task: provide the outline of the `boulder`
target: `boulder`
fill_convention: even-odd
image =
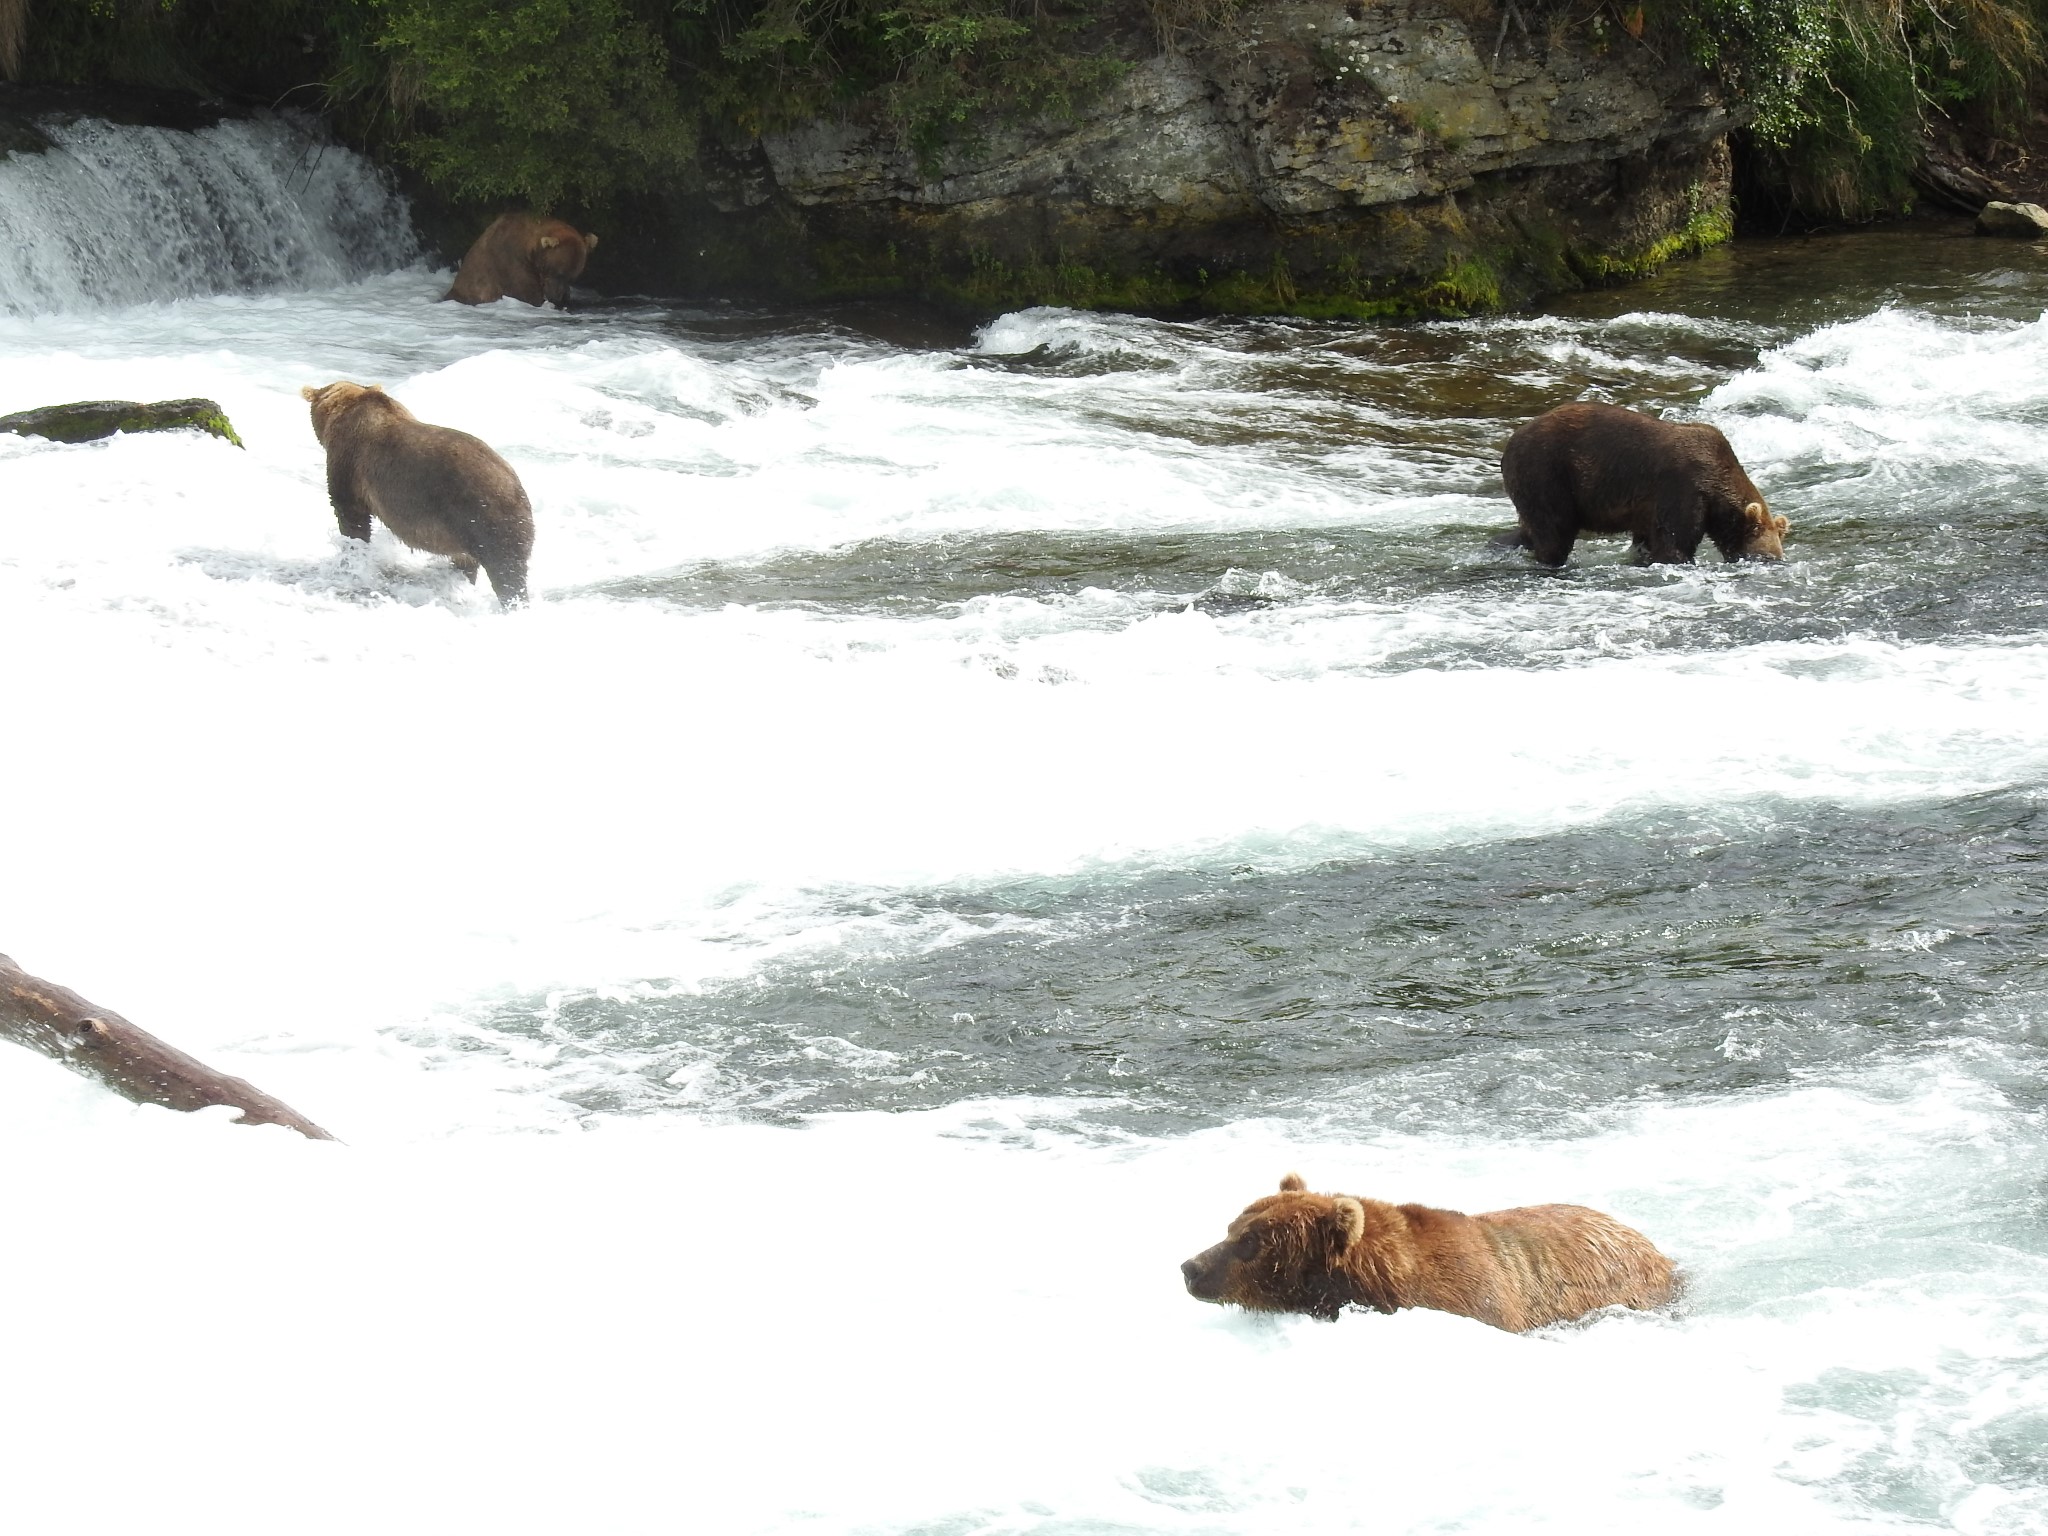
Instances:
[[[1976,221],[1976,232],[1981,234],[2032,239],[2048,238],[2048,210],[2035,203],[2015,203],[1992,201],[1985,204]]]
[[[240,447],[244,446],[219,404],[211,399],[192,398],[157,402],[110,401],[80,402],[39,408],[0,417],[0,432],[39,436],[69,444],[106,438],[116,433],[192,429],[208,432]]]

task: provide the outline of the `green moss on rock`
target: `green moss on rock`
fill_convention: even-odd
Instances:
[[[1571,251],[1570,257],[1574,270],[1588,284],[1614,284],[1650,276],[1674,259],[1695,255],[1731,239],[1735,231],[1732,209],[1724,205],[1697,209],[1681,228],[1633,250]]]
[[[0,432],[37,436],[65,443],[78,443],[102,439],[120,433],[194,429],[222,438],[238,447],[244,446],[219,404],[209,399],[193,398],[158,402],[106,401],[69,403],[0,416]]]

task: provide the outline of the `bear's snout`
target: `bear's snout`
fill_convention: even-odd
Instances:
[[[1212,1248],[1184,1261],[1181,1266],[1185,1287],[1190,1295],[1206,1301],[1220,1300],[1220,1277],[1223,1268],[1216,1249]]]

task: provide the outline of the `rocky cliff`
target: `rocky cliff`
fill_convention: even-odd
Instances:
[[[1540,293],[1639,273],[1727,236],[1731,225],[1728,131],[1740,121],[1702,70],[1605,19],[1494,6],[1489,0],[1372,0],[1253,3],[1195,45],[1160,49],[1149,32],[1126,34],[1127,71],[1069,118],[986,123],[935,157],[919,157],[888,124],[858,109],[707,152],[701,193],[653,222],[660,235],[619,250],[609,274],[667,291],[765,292],[816,297],[910,294],[990,308],[1037,302],[1124,308],[1353,316],[1467,312],[1520,302]]]

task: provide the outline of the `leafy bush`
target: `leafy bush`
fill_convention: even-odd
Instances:
[[[2041,57],[2040,0],[1681,0],[1671,17],[1698,61],[1718,70],[1735,98],[1749,102],[1757,113],[1751,131],[1765,173],[1791,207],[1812,216],[1853,219],[1911,205],[1911,178],[1930,119],[1938,113],[1993,132],[2009,130],[2021,119]]]
[[[696,149],[695,121],[670,76],[670,57],[662,38],[620,0],[511,0],[507,3],[454,4],[444,0],[368,0],[367,50],[352,38],[351,71],[337,78],[339,93],[390,109],[396,153],[454,196],[520,199],[544,211],[571,197],[584,205],[600,203],[620,190],[659,186],[684,172]]]
[[[702,106],[714,121],[752,133],[780,127],[863,100],[934,170],[946,145],[972,139],[974,124],[988,116],[1070,112],[1077,102],[1129,67],[1090,39],[1105,15],[1117,9],[1111,0],[679,0],[678,11],[699,18],[690,55]]]

